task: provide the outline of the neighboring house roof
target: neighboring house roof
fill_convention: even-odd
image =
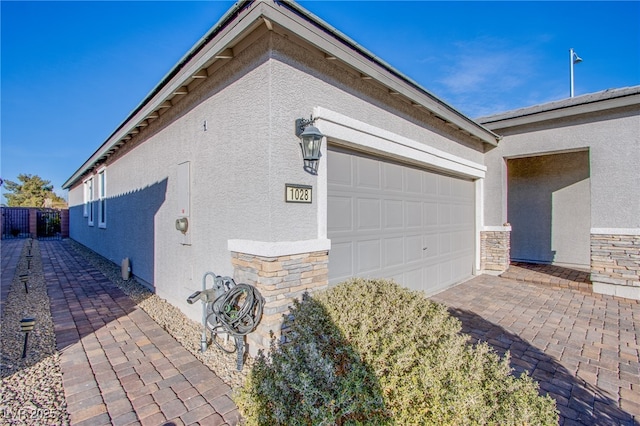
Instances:
[[[586,114],[635,105],[640,107],[640,86],[635,86],[624,88],[607,90],[529,107],[518,109],[476,119],[477,122],[491,129],[501,129],[551,120],[561,118]]]
[[[172,107],[175,96],[182,96],[188,93],[188,85],[195,79],[207,78],[207,68],[219,60],[227,60],[234,57],[234,50],[245,37],[261,25],[273,31],[276,26],[294,34],[324,52],[327,59],[341,61],[360,73],[363,79],[371,79],[387,87],[390,94],[403,97],[417,108],[423,108],[452,127],[484,143],[496,146],[500,137],[485,127],[456,110],[325,22],[292,1],[264,0],[250,0],[237,2],[212,28],[171,70],[129,115],[125,120],[94,153],[63,185],[63,189],[68,189],[88,172],[95,168],[134,137],[140,130],[158,117],[161,110]]]

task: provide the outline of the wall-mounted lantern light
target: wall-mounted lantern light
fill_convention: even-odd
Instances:
[[[296,136],[300,137],[300,143],[304,164],[304,169],[313,174],[317,174],[318,161],[319,161],[321,154],[321,143],[324,136],[313,124],[315,120],[311,115],[310,119],[296,119],[295,126]]]

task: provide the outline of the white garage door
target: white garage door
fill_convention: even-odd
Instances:
[[[328,236],[331,240],[331,250],[329,256],[329,283],[333,285],[352,277],[389,278],[406,287],[432,294],[470,277],[473,271],[474,253],[474,185],[472,181],[461,179],[344,151],[334,149],[328,151]]]

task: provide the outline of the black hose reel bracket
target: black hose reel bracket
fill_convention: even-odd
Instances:
[[[208,346],[207,331],[211,334],[211,340],[218,348],[227,353],[237,352],[237,370],[242,371],[244,356],[244,337],[255,330],[261,319],[264,305],[264,298],[254,286],[242,283],[236,284],[232,278],[219,276],[207,271],[203,278],[203,290],[195,292],[187,298],[187,303],[192,304],[199,300],[203,303],[201,351],[205,352]],[[217,335],[231,335],[234,339],[233,349],[226,348],[220,344],[216,338]],[[213,287],[206,289],[206,282],[207,276],[212,276],[214,281]]]

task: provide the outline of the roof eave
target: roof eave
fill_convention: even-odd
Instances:
[[[249,0],[236,3],[212,28],[207,34],[196,43],[116,129],[94,153],[63,185],[63,189],[69,189],[88,172],[107,158],[116,149],[123,144],[123,140],[163,103],[168,97],[218,53],[222,52],[243,34],[251,31],[266,21],[271,25],[275,23],[295,33],[317,48],[341,60],[356,70],[377,80],[391,90],[406,97],[418,107],[423,107],[433,115],[439,117],[448,124],[484,143],[496,146],[501,137],[487,128],[467,117],[433,95],[421,86],[378,58],[326,23],[292,2],[261,0]]]
[[[499,114],[492,116],[478,118],[477,120],[486,127],[493,130],[509,128],[560,119],[587,114],[595,113],[627,107],[635,105],[640,105],[640,92],[636,91],[624,95],[573,104],[565,104],[558,107],[539,110],[534,107],[528,108],[524,108],[520,114],[515,111]]]
[[[278,2],[298,15],[307,22],[312,23],[315,27],[331,37],[318,37],[322,34],[313,33],[312,29],[298,23],[299,36],[303,32],[307,34],[307,40],[337,59],[341,60],[363,74],[376,79],[391,90],[404,96],[418,106],[423,106],[431,113],[454,125],[464,132],[487,144],[497,146],[500,136],[460,112],[453,107],[438,98],[416,82],[391,66],[321,19],[306,10],[293,1]],[[355,51],[358,55],[353,55],[349,50]],[[273,15],[269,19],[276,19]],[[287,25],[283,21],[280,25]]]
[[[160,96],[161,92],[165,92],[168,85],[188,64],[193,57],[199,53],[217,36],[231,25],[240,12],[256,0],[243,0],[234,4],[212,27],[177,63],[129,114],[106,140],[74,173],[62,186],[62,189],[68,189],[105,157],[132,129],[162,103],[166,97]],[[183,78],[178,86],[182,85]],[[222,47],[220,51],[226,49]]]

